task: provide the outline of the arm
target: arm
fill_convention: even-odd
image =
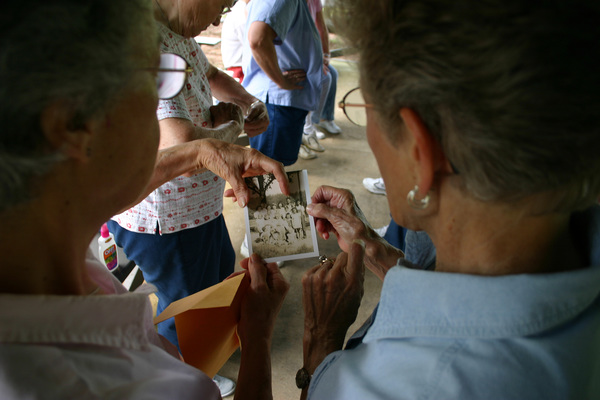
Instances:
[[[322,10],[317,12],[315,21],[317,29],[320,35],[323,53],[324,55],[324,65],[327,66],[330,60],[329,35],[328,29],[325,23],[323,15]]]
[[[405,256],[400,250],[395,248],[377,234],[369,224],[359,207],[352,193],[346,190],[327,186],[322,186],[317,189],[312,198],[312,204],[307,205],[307,212],[315,218],[315,227],[324,239],[328,239],[330,233],[336,234],[338,244],[343,251],[348,252],[352,243],[356,240],[362,240],[365,244],[365,265],[382,280],[389,269],[396,265],[398,258]]]
[[[244,125],[244,129],[248,136],[253,137],[265,131],[269,124],[269,120],[267,110],[264,104],[245,90],[243,86],[227,74],[211,65],[206,75],[213,93],[218,100],[236,104],[240,106],[245,116]]]
[[[154,189],[178,176],[205,168],[226,180],[233,187],[227,190],[225,195],[234,199],[242,208],[249,202],[250,192],[244,180],[244,177],[270,173],[274,174],[283,193],[289,196],[289,189],[287,175],[282,164],[264,155],[256,150],[221,141],[216,139],[208,138],[184,143],[160,150],[157,155],[154,172],[146,188],[140,195],[136,201],[120,212],[138,203],[148,196]]]
[[[294,70],[282,72],[279,66],[274,41],[278,34],[266,23],[259,21],[255,21],[251,23],[248,32],[248,39],[252,54],[254,59],[260,67],[270,79],[282,89],[292,90],[301,89],[304,87],[296,85],[301,81],[305,79],[306,75],[305,71],[299,70]]]
[[[328,260],[306,272],[302,280],[303,292],[303,306],[305,315],[304,324],[303,349],[303,366],[311,376],[318,366],[328,354],[342,349],[347,330],[356,318],[363,294],[364,274],[364,243],[356,241],[351,245],[349,254],[341,253],[334,262]],[[301,395],[301,399],[305,399],[309,388],[304,388]]]
[[[249,107],[257,99],[246,91],[237,81],[211,64],[206,74],[213,95],[220,101],[234,103],[241,107],[245,114]]]
[[[160,135],[159,149],[164,149],[176,145],[199,139],[210,138],[214,138],[230,142],[234,142],[242,130],[243,117],[241,109],[237,105],[230,103],[220,103],[216,106],[210,107],[212,123],[212,127],[195,126],[190,120],[183,118],[166,118],[159,121]]]
[[[272,399],[271,364],[270,354],[272,337],[275,320],[286,294],[289,289],[289,285],[274,262],[267,264],[258,256],[254,253],[250,258],[244,259],[241,263],[241,267],[246,270],[250,277],[250,285],[247,292],[242,301],[241,316],[238,328],[241,344],[241,359],[235,400],[252,399]]]

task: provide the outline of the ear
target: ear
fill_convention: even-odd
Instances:
[[[440,144],[433,136],[420,117],[415,111],[409,108],[402,108],[399,113],[405,125],[406,129],[413,139],[410,154],[412,156],[416,166],[417,184],[419,188],[419,194],[422,198],[432,189],[435,183],[435,177],[438,172],[444,172],[448,164]]]
[[[86,163],[90,157],[90,149],[92,134],[91,128],[89,124],[81,124],[76,127],[73,123],[73,115],[69,106],[62,101],[58,101],[51,104],[44,109],[41,115],[41,127],[44,135],[54,151],[58,150],[69,158],[75,159]]]

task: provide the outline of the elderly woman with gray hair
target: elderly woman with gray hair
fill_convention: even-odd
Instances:
[[[35,0],[6,4],[0,17],[0,126],[0,254],[0,399],[87,399],[98,398],[131,399],[221,399],[219,390],[211,378],[180,360],[176,347],[157,334],[152,322],[152,307],[146,295],[128,292],[91,254],[88,246],[101,224],[121,209],[138,202],[159,185],[179,175],[206,168],[226,178],[236,190],[235,195],[240,202],[248,201],[249,191],[243,184],[243,176],[274,172],[283,190],[288,192],[283,165],[253,150],[211,139],[196,140],[157,151],[160,137],[156,113],[158,99],[176,95],[186,83],[186,64],[175,55],[159,53],[158,37],[150,0]],[[256,255],[241,262],[251,281],[242,303],[238,331],[244,348],[238,380],[239,391],[235,398],[270,398],[270,342],[274,321],[289,286],[274,264],[266,264]]]
[[[343,20],[338,29],[360,50],[360,79],[364,102],[345,100],[341,104],[355,121],[357,109],[366,112],[367,137],[385,183],[390,210],[395,221],[411,230],[406,237],[406,255],[393,248],[377,236],[365,220],[350,192],[332,187],[318,187],[308,212],[317,218],[317,228],[324,238],[334,233],[344,253],[313,268],[304,277],[304,365],[297,374],[297,385],[312,399],[600,399],[600,209],[596,203],[600,192],[600,76],[596,59],[600,51],[600,7],[596,1],[555,1],[538,6],[517,0],[456,2],[443,0],[339,0],[334,6]],[[342,349],[347,329],[357,316],[365,266],[383,280],[380,302],[372,316]]]

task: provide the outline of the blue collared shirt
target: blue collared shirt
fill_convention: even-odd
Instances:
[[[585,223],[582,229],[585,239],[580,244],[588,250],[590,264],[588,268],[565,272],[545,274],[524,274],[493,277],[410,269],[404,266],[404,259],[386,275],[378,308],[368,324],[352,339],[348,349],[330,354],[315,372],[309,391],[309,399],[561,399],[600,399],[600,207],[594,207],[578,218]]]
[[[262,70],[252,56],[248,41],[244,40],[243,59],[244,80],[243,85],[247,91],[265,103],[284,106],[290,106],[310,111],[317,109],[317,103],[320,97],[323,74],[323,57],[319,35],[312,20],[305,0],[261,0],[250,2],[248,6],[248,16],[246,28],[246,33],[253,22],[258,21],[266,23],[276,32],[277,36],[274,41],[279,65],[282,71],[301,69],[307,72],[307,79],[298,84],[304,88],[300,90],[285,90],[278,87]]]

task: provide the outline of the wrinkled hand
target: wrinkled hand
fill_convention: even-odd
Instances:
[[[280,87],[287,90],[299,90],[304,88],[298,84],[306,79],[306,71],[299,69],[295,69],[293,70],[283,71],[282,73],[284,77],[285,81]]]
[[[258,135],[264,132],[268,127],[270,121],[269,120],[268,112],[265,104],[260,101],[256,101],[250,106],[246,112],[246,116],[244,120],[244,130],[250,138]]]
[[[225,197],[230,197],[242,207],[247,206],[250,196],[250,191],[243,178],[270,173],[274,174],[279,184],[282,194],[289,195],[288,179],[284,169],[283,164],[268,157],[256,150],[215,139],[203,139],[203,148],[199,155],[200,165],[226,180],[231,185],[231,189],[226,190]]]
[[[305,315],[304,326],[304,357],[305,367],[312,373],[326,355],[342,348],[347,330],[356,319],[364,290],[364,243],[359,241],[352,243],[349,254],[340,252],[334,263],[327,261],[314,267],[306,272],[302,280],[303,290],[303,306]]]
[[[255,340],[270,340],[276,318],[281,308],[284,299],[289,289],[289,284],[282,275],[276,263],[265,263],[258,255],[254,254],[249,258],[242,260],[241,267],[246,270],[250,278],[250,285],[241,303],[241,316],[238,328],[238,333],[243,346],[245,344],[251,346]]]
[[[344,251],[348,252],[353,241],[358,239],[366,241],[374,237],[375,233],[357,204],[353,194],[349,190],[326,186],[321,186],[315,192],[312,197],[312,204],[307,205],[307,212],[315,218],[315,226],[320,235],[325,239],[328,239],[331,232],[335,234],[337,238],[339,247]]]
[[[209,108],[211,116],[212,126],[217,127],[228,122],[233,121],[237,123],[241,127],[243,124],[244,118],[242,110],[239,106],[233,103],[221,102],[216,105]]]

